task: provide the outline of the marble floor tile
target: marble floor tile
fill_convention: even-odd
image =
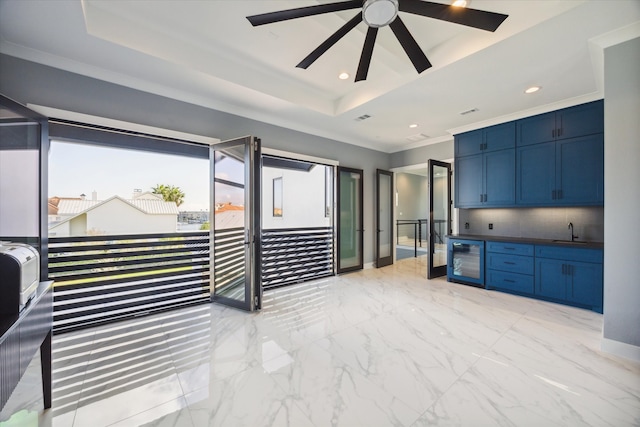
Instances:
[[[204,426],[414,426],[640,426],[640,364],[601,352],[603,315],[594,312],[447,282],[444,278],[426,280],[425,257],[405,259],[382,269],[368,269],[264,292],[262,312],[249,313],[215,304],[203,304],[53,337],[53,408],[43,412],[38,358],[33,361],[0,416],[0,427]]]

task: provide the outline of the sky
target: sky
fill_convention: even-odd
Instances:
[[[90,200],[93,191],[97,191],[97,200],[105,200],[115,195],[128,199],[132,197],[134,189],[140,189],[144,192],[159,184],[178,186],[185,194],[184,203],[179,207],[179,211],[192,211],[209,210],[209,160],[140,151],[111,148],[92,145],[52,141],[49,157],[49,197],[78,197],[83,193]],[[231,165],[223,160],[217,164],[216,175],[236,181],[233,170],[241,170],[241,162]],[[218,194],[219,201],[230,201],[235,204],[242,204],[242,190],[237,190],[232,194]]]

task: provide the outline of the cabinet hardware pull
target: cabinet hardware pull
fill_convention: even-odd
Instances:
[[[505,250],[515,250],[515,248],[513,247],[504,247]]]
[[[511,265],[515,265],[516,263],[514,262],[504,261],[504,264]]]
[[[515,283],[515,281],[513,280],[507,279],[503,279],[504,282],[509,283]]]

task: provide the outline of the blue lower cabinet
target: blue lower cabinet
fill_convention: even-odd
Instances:
[[[565,274],[565,264],[563,260],[547,259],[536,259],[536,263],[535,282],[536,282],[535,291],[536,295],[550,298],[558,300],[562,300],[566,299],[567,276]]]
[[[567,304],[590,309],[602,313],[603,297],[603,270],[602,263],[603,251],[598,249],[582,249],[559,247],[536,246],[535,294],[540,297]],[[554,258],[545,258],[545,256],[553,256]]]
[[[538,245],[518,243],[488,241],[484,244],[486,249],[485,264],[486,271],[485,280],[486,289],[502,291],[589,309],[602,313],[603,297],[603,249],[577,248],[558,245]]]
[[[512,292],[528,294],[532,295],[534,292],[534,279],[532,275],[519,274],[495,270],[487,270],[486,277],[486,289],[492,289],[503,290]]]
[[[486,288],[499,290],[519,294],[530,295],[534,295],[534,268],[533,245],[498,242],[486,242]]]

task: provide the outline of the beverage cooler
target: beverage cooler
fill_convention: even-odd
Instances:
[[[448,281],[471,285],[479,287],[484,287],[484,240],[479,240],[461,239],[448,237],[448,264],[447,275]]]

